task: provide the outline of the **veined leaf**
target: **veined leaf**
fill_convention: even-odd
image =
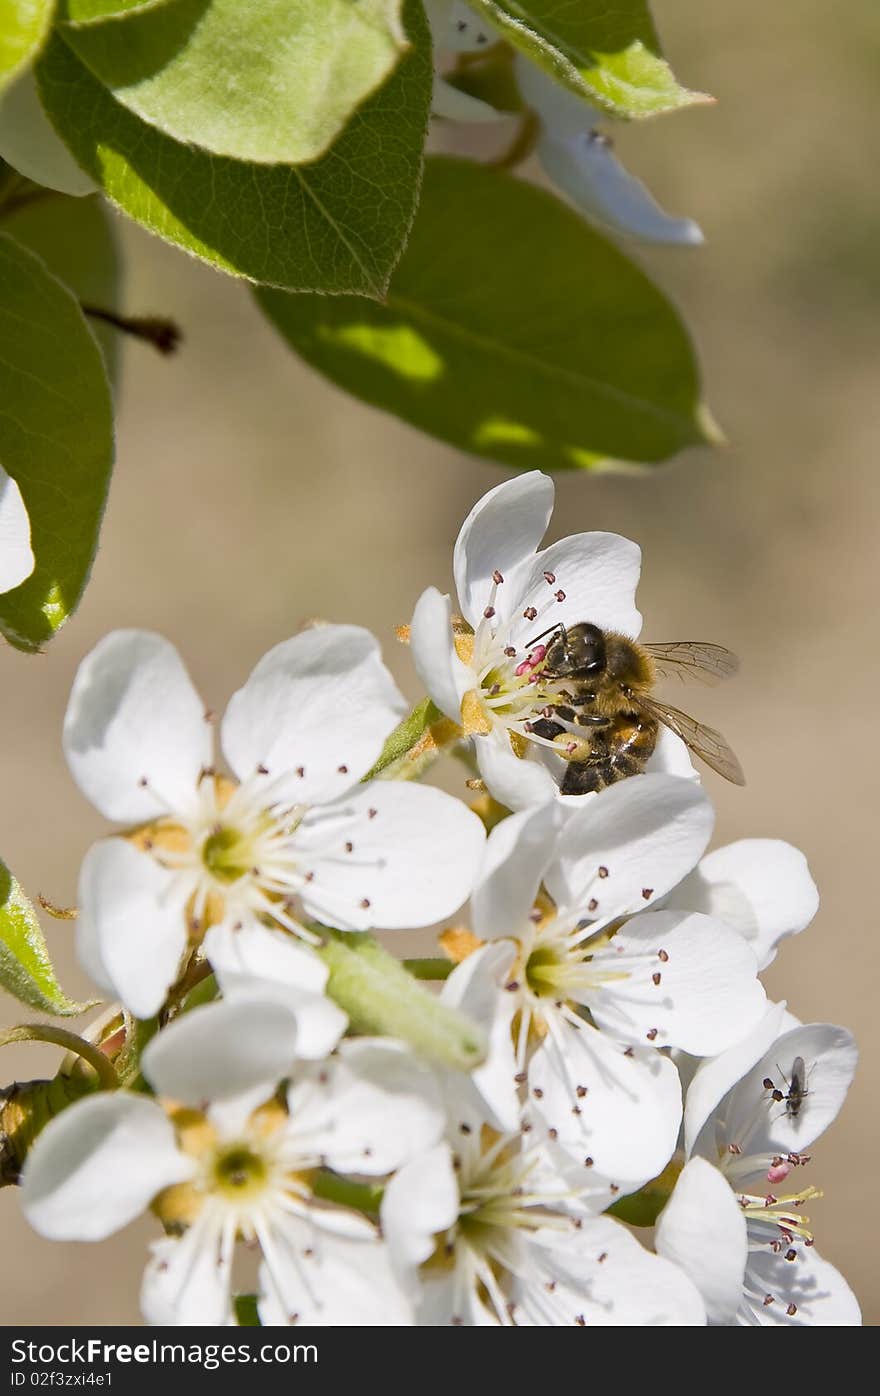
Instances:
[[[55,0],[0,0],[0,89],[26,66],[34,57],[47,36],[52,20]]]
[[[0,241],[0,463],[18,485],[28,513],[36,565],[30,578],[0,597],[0,630],[16,647],[34,652],[51,639],[77,606],[89,576],[105,502],[113,456],[112,409],[106,371],[101,352],[73,294],[51,274],[39,258],[4,233]]]
[[[684,447],[712,439],[712,422],[701,404],[698,372],[691,343],[676,311],[645,274],[614,245],[552,195],[510,175],[466,161],[436,157],[428,160],[421,204],[407,249],[381,305],[345,297],[290,296],[260,289],[257,300],[292,347],[321,372],[348,391],[465,450],[523,468],[593,468],[603,461],[658,462]]]
[[[57,980],[39,922],[33,907],[4,864],[0,863],[0,985],[21,1002],[35,1009],[58,1016],[74,1016],[87,1010],[92,1004],[75,1002],[65,995]]]
[[[647,0],[582,0],[574,4],[569,0],[469,0],[475,10],[484,16],[507,40],[585,100],[622,117],[645,117],[710,100],[705,94],[688,91],[678,83],[663,56]]]
[[[402,22],[402,0],[306,0],[175,0],[156,6],[140,6],[106,22],[64,27],[65,38],[80,58],[124,107],[177,141],[188,142],[213,153],[259,163],[305,163],[319,158],[337,137],[356,108],[387,79],[408,45]]]

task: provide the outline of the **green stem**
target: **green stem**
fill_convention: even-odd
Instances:
[[[409,958],[402,961],[403,966],[416,980],[435,981],[446,980],[454,967],[452,962],[444,958],[433,957],[431,958]]]
[[[315,1197],[357,1210],[372,1218],[378,1216],[384,1190],[381,1184],[362,1183],[335,1173],[328,1169],[320,1169],[311,1180],[311,1188]]]
[[[70,1031],[48,1024],[29,1024],[15,1026],[0,1033],[0,1046],[27,1041],[40,1041],[63,1047],[66,1051],[73,1052],[87,1062],[96,1072],[102,1089],[118,1089],[120,1084],[116,1071],[105,1055],[94,1045]]]

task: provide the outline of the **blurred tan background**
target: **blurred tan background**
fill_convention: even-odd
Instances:
[[[638,539],[645,550],[641,602],[647,638],[709,638],[729,645],[743,656],[743,674],[727,691],[699,694],[699,714],[721,726],[742,758],[750,781],[744,792],[706,778],[719,810],[717,843],[755,834],[787,838],[806,851],[823,895],[820,915],[806,934],[784,946],[767,985],[804,1019],[845,1023],[859,1035],[863,1064],[843,1116],[814,1153],[811,1177],[827,1194],[813,1210],[818,1247],[847,1274],[872,1324],[880,1317],[880,1280],[873,1254],[873,1160],[878,1152],[877,861],[878,527],[880,248],[880,12],[874,0],[780,4],[657,0],[657,20],[680,79],[717,95],[718,105],[615,132],[619,150],[671,210],[697,217],[709,240],[703,250],[637,253],[682,307],[699,343],[709,399],[732,444],[726,451],[692,452],[650,475],[559,478],[554,535],[592,528],[613,529]],[[82,655],[112,626],[160,629],[179,645],[207,702],[218,710],[261,654],[311,615],[363,623],[378,632],[404,689],[415,699],[418,685],[392,634],[427,583],[448,584],[454,534],[474,499],[505,476],[498,467],[466,457],[348,399],[297,362],[258,315],[245,288],[125,226],[120,226],[129,272],[128,308],[174,314],[187,334],[180,356],[163,362],[141,346],[126,346],[120,405],[118,465],[94,576],[80,613],[42,658],[0,650],[4,721],[0,849],[30,893],[73,903],[79,858],[104,825],[74,790],[60,752],[60,726],[72,675]],[[42,1243],[22,1222],[14,1190],[0,1194],[4,1263],[0,1277],[0,1320],[5,1323],[134,1323],[147,1223],[97,1247]],[[5,1051],[2,1080],[51,1073],[58,1053],[35,1047]],[[89,992],[70,951],[72,926],[49,922],[47,933],[69,993]],[[16,1004],[4,1000],[3,1018],[18,1020]]]

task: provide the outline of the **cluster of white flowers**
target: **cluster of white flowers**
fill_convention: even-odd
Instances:
[[[513,73],[521,98],[539,122],[534,152],[549,180],[588,218],[618,234],[657,244],[699,245],[704,241],[701,229],[692,219],[671,217],[657,203],[643,184],[627,172],[614,153],[610,138],[596,126],[603,114],[563,87],[523,54],[516,54]],[[481,20],[462,0],[425,0],[438,62],[434,85],[433,110],[437,117],[462,124],[483,124],[503,120],[506,114],[443,77],[451,56],[488,54],[501,37]]]
[[[472,753],[494,805],[487,825],[459,799],[411,781],[382,777],[380,753],[407,709],[368,632],[343,624],[309,628],[268,653],[232,700],[219,728],[227,773],[214,765],[212,721],[173,647],[151,633],[115,632],[86,657],[74,684],[63,736],[71,771],[86,796],[123,830],[88,851],[80,880],[78,942],[83,965],[123,1009],[95,1033],[108,1057],[149,1037],[127,1089],[93,1091],[50,1120],[27,1155],[21,1183],[25,1215],[44,1237],[97,1241],[150,1208],[165,1229],[146,1265],[141,1308],[151,1324],[234,1324],[238,1246],[259,1249],[258,1316],[269,1325],[531,1325],[858,1324],[859,1308],[843,1277],[816,1253],[803,1206],[816,1190],[803,1182],[812,1144],[840,1109],[855,1067],[855,1045],[842,1027],[798,1024],[781,1004],[768,1004],[758,978],[783,938],[805,929],[818,901],[803,855],[782,842],[750,839],[707,853],[714,815],[680,741],[669,734],[644,773],[580,797],[558,796],[559,752],[529,738],[543,704],[537,632],[587,621],[635,637],[639,549],[623,538],[589,532],[538,551],[553,505],[553,483],[534,473],[499,486],[477,504],[460,532],[453,562],[462,616],[433,588],[418,600],[410,633],[415,662],[449,741]],[[443,931],[442,989],[408,1014],[398,1005],[385,1020],[371,994],[381,963],[344,995],[337,992],[326,945],[376,946],[361,934],[446,923],[468,902],[470,912]],[[447,1022],[470,1024],[481,1049],[469,1071],[436,1043]]]

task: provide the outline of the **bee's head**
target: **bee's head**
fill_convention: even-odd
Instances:
[[[568,677],[585,678],[598,677],[606,666],[606,651],[604,633],[600,628],[590,623],[584,622],[568,628],[561,627],[556,633],[547,648],[543,672],[549,677]]]

